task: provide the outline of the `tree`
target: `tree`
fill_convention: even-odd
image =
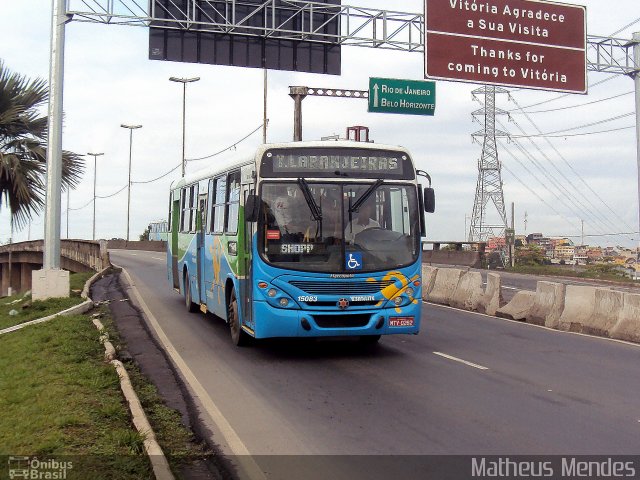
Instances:
[[[8,205],[12,221],[17,228],[21,228],[34,216],[41,212],[45,204],[46,182],[46,153],[48,118],[40,113],[48,101],[48,87],[43,79],[30,80],[23,76],[8,70],[0,59],[0,209]],[[79,181],[84,169],[84,160],[74,152],[62,151],[62,190],[74,187]]]
[[[544,251],[538,246],[534,244],[524,246],[516,249],[516,262],[518,265],[529,266],[541,265],[544,264],[545,256]]]
[[[145,241],[149,240],[149,236],[151,228],[150,224],[139,237],[140,242],[141,241]]]

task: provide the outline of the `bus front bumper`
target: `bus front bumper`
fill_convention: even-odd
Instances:
[[[421,302],[411,304],[401,308],[383,308],[347,311],[307,310],[281,309],[275,308],[265,302],[255,301],[254,306],[255,327],[253,330],[256,338],[287,337],[332,337],[401,334],[417,334],[420,329],[420,320]]]

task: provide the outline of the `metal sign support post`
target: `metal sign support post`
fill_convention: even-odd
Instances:
[[[43,270],[33,272],[32,281],[32,296],[34,300],[44,299],[52,297],[69,297],[69,273],[60,269],[60,261],[61,197],[62,159],[62,127],[65,27],[67,20],[64,0],[52,0],[52,12],[50,54],[48,125],[47,168],[45,219],[44,237]]]
[[[633,76],[635,87],[636,127],[637,152],[638,186],[638,235],[640,238],[640,32],[633,33],[633,56],[636,70],[633,74]],[[639,237],[636,255],[636,260],[640,262],[640,239]]]

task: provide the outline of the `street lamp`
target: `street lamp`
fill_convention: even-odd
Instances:
[[[183,101],[182,124],[182,177],[186,176],[185,175],[185,128],[186,98],[186,87],[187,83],[195,82],[200,80],[200,77],[186,78],[170,77],[169,80],[173,82],[183,83]]]
[[[121,124],[121,128],[126,128],[130,130],[130,144],[129,157],[128,180],[128,195],[127,218],[127,223],[126,238],[129,242],[130,212],[130,198],[131,176],[131,170],[132,148],[132,134],[134,129],[142,128],[142,125],[131,125]]]
[[[105,154],[103,153],[93,153],[89,152],[86,154],[94,157],[94,172],[93,195],[93,221],[92,238],[95,242],[95,221],[96,201],[96,173],[97,161],[97,157]]]

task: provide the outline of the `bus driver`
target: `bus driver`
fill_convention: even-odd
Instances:
[[[345,241],[349,243],[353,243],[356,235],[365,230],[373,228],[381,228],[379,222],[372,218],[374,215],[374,207],[369,201],[360,207],[357,216],[353,221],[348,223],[345,232]]]

